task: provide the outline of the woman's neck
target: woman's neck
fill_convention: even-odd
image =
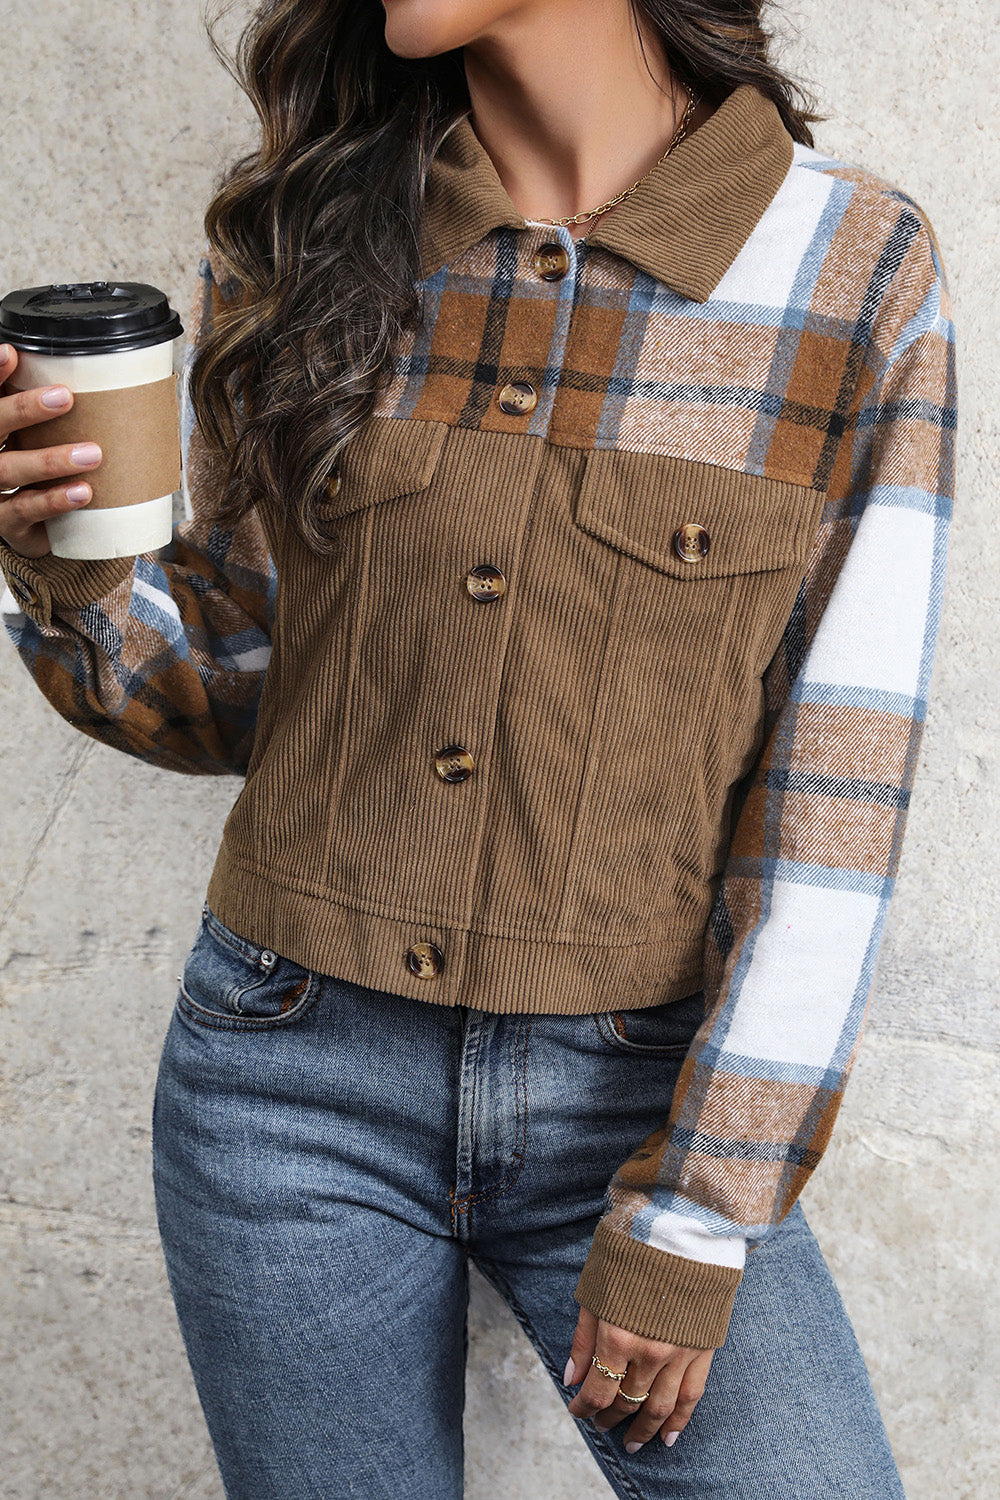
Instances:
[[[471,106],[471,122],[515,207],[528,219],[566,217],[595,208],[643,176],[665,151],[688,105],[688,95],[673,77],[658,38],[639,13],[642,49],[628,3],[608,4],[606,0],[574,0],[573,4],[540,4],[511,12],[462,48]],[[688,124],[688,134],[713,112],[703,101]],[[583,237],[599,220],[567,226],[574,238]]]

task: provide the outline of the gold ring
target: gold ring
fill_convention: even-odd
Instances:
[[[596,1353],[592,1358],[592,1365],[597,1367],[603,1374],[618,1381],[624,1379],[627,1371],[620,1372],[614,1372],[601,1362]]]
[[[641,1404],[650,1394],[649,1390],[641,1396],[634,1396],[624,1392],[619,1385],[618,1394],[627,1401]]]

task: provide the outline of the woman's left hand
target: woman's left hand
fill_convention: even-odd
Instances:
[[[686,1425],[705,1388],[714,1350],[688,1348],[648,1339],[597,1318],[587,1309],[581,1306],[571,1348],[572,1370],[568,1372],[566,1384],[583,1383],[567,1407],[570,1414],[583,1419],[595,1416],[594,1426],[603,1431],[629,1417],[633,1419],[624,1437],[626,1447],[647,1441],[658,1433],[669,1447]],[[651,1393],[641,1406],[621,1399],[617,1381],[603,1374],[591,1361],[594,1353],[609,1370],[627,1372],[621,1383],[630,1394]]]

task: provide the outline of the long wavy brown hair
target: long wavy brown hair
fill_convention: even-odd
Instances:
[[[203,19],[215,55],[252,102],[260,121],[259,145],[227,167],[204,216],[213,265],[223,273],[227,306],[196,349],[189,373],[190,399],[202,438],[221,482],[218,517],[230,525],[265,498],[284,507],[303,542],[319,553],[332,550],[317,509],[342,448],[369,418],[390,375],[397,337],[422,317],[418,231],[427,168],[445,132],[470,103],[460,48],[428,59],[401,59],[386,46],[382,0],[262,0],[230,56],[213,33],[230,4]],[[637,7],[659,35],[673,75],[715,105],[739,85],[751,82],[773,101],[793,139],[812,146],[813,100],[771,61],[772,35],[761,22],[767,0],[629,0],[634,23]]]

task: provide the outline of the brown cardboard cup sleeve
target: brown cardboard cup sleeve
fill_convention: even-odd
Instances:
[[[181,460],[176,375],[172,374],[163,379],[126,388],[75,393],[71,410],[45,422],[10,432],[6,447],[24,450],[93,441],[102,449],[102,461],[95,469],[78,470],[64,477],[86,479],[94,494],[86,509],[113,508],[147,502],[174,493],[181,486]],[[46,488],[64,481],[47,481]],[[17,389],[8,384],[8,394]]]

